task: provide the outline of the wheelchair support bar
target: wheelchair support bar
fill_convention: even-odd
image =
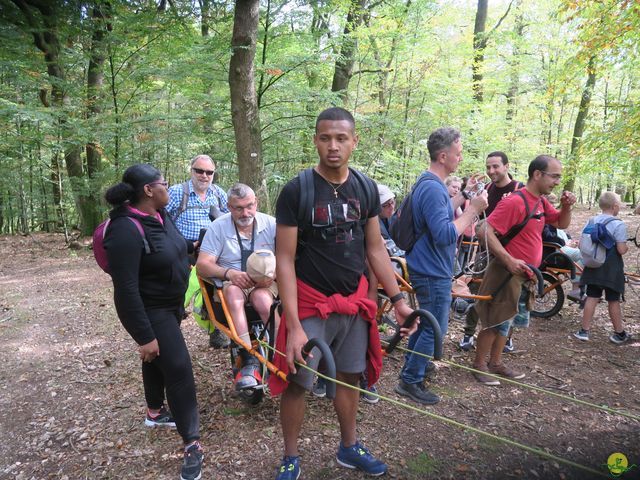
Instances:
[[[424,322],[430,326],[434,333],[434,360],[441,360],[443,353],[443,346],[441,329],[435,317],[428,311],[421,309],[417,309],[408,316],[403,326],[409,328],[415,323],[416,318],[420,317],[420,321]],[[390,341],[385,350],[386,354],[390,354],[401,340],[400,327],[398,325],[395,335]]]
[[[565,264],[568,268],[567,269],[571,271],[571,279],[575,279],[576,275],[576,267],[574,263],[567,255],[560,251],[555,251],[548,255],[543,261],[541,268],[543,270],[548,266],[553,267],[553,259],[557,258],[561,259],[563,266],[560,268],[565,268]]]
[[[334,357],[328,345],[324,340],[317,338],[313,338],[308,340],[302,350],[303,357],[306,358],[314,347],[318,348],[322,354],[325,370],[325,374],[329,377],[335,380],[336,378],[336,369]],[[330,381],[326,383],[326,396],[331,399],[335,399],[336,389],[336,383]]]

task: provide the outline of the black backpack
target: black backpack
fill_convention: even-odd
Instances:
[[[513,226],[502,236],[498,236],[499,241],[504,248],[513,238],[519,234],[529,221],[533,218],[539,219],[546,214],[544,212],[537,214],[535,213],[538,207],[542,203],[542,198],[539,198],[533,209],[530,210],[528,203],[522,191],[518,190],[512,193],[513,195],[517,195],[521,197],[525,206],[525,218],[519,223]]]
[[[389,222],[389,233],[396,245],[407,253],[409,253],[423,232],[416,232],[413,220],[413,208],[412,197],[418,185],[429,178],[423,174],[416,182],[409,193],[405,197],[397,210],[392,216]]]
[[[298,228],[298,250],[306,244],[304,240],[305,235],[314,230],[312,226],[312,214],[315,191],[313,173],[313,168],[309,168],[301,171],[298,175],[300,186],[300,193],[297,216]],[[357,196],[360,202],[360,217],[359,224],[363,231],[370,212],[375,209],[376,205],[379,201],[377,189],[373,181],[369,179],[359,171],[349,167],[350,175],[354,175],[356,182]]]

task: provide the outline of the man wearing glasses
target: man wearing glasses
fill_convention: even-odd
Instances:
[[[178,230],[186,239],[195,242],[199,239],[200,228],[207,228],[211,222],[209,215],[211,207],[219,211],[218,215],[228,212],[226,193],[217,185],[213,181],[216,167],[212,159],[207,155],[198,155],[191,160],[191,179],[182,184],[174,185],[169,189],[170,200],[166,210],[174,221]]]
[[[169,215],[173,220],[179,232],[188,240],[194,242],[194,247],[197,248],[200,229],[206,229],[211,223],[209,216],[211,210],[218,216],[228,212],[227,201],[227,195],[221,187],[213,183],[216,166],[212,159],[207,155],[197,155],[191,160],[190,165],[191,178],[184,183],[175,185],[169,188],[169,202],[166,208]],[[229,342],[227,337],[217,330],[210,334],[209,345],[215,348],[222,348],[228,346]]]
[[[571,218],[571,207],[576,201],[575,194],[566,191],[562,193],[559,211],[554,208],[544,196],[549,194],[560,184],[562,177],[562,165],[555,157],[540,154],[528,166],[528,181],[524,188],[500,201],[486,221],[486,231],[488,248],[492,256],[479,290],[478,295],[493,295],[492,300],[479,302],[474,306],[483,325],[477,340],[476,355],[473,366],[476,371],[473,375],[480,383],[491,386],[501,385],[495,375],[512,380],[524,378],[526,373],[513,370],[502,363],[502,354],[511,326],[528,327],[528,319],[523,316],[518,316],[522,285],[534,276],[527,265],[539,266],[542,260],[542,233],[545,223],[564,229],[569,225]],[[525,225],[505,246],[500,240],[512,227],[527,219]]]

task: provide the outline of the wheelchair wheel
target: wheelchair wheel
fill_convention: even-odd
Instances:
[[[251,406],[257,406],[261,402],[264,397],[264,388],[251,388],[253,389],[248,389],[240,391],[240,398],[246,403]]]
[[[563,306],[565,298],[564,288],[556,276],[543,271],[544,287],[546,291],[551,285],[557,284],[554,288],[549,291],[542,297],[537,297],[530,315],[540,318],[550,318],[557,314]]]

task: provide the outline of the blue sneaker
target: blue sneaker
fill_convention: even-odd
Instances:
[[[503,349],[503,353],[512,353],[515,351],[515,347],[511,338],[509,338],[506,343]]]
[[[300,460],[300,456],[284,456],[281,465],[278,470],[276,480],[296,480],[301,476]]]
[[[371,476],[379,476],[384,475],[387,471],[387,465],[373,456],[364,446],[357,442],[350,447],[344,447],[341,441],[336,457],[338,464],[347,468],[360,470]]]

